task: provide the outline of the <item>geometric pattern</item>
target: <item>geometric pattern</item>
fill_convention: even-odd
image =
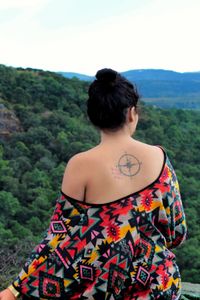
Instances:
[[[149,282],[151,275],[149,269],[149,267],[146,261],[142,259],[137,259],[133,264],[133,268],[131,273],[132,283],[134,285],[139,289],[149,286],[150,282]]]
[[[53,233],[65,233],[67,231],[62,221],[52,221],[51,224],[51,228]]]
[[[80,268],[80,272],[79,270],[80,274],[80,278],[82,279],[85,279],[93,281],[94,277],[93,272],[93,268],[89,266],[85,265],[81,265],[79,266]]]
[[[115,265],[111,264],[110,269],[109,276],[108,287],[108,291],[111,291],[114,295],[116,299],[121,293],[121,292],[125,287],[125,282],[128,277],[128,273],[126,271],[119,267]]]
[[[148,280],[150,276],[150,273],[141,266],[140,266],[138,270],[137,277],[136,277],[138,281],[144,285],[144,286],[146,285]]]
[[[39,280],[40,278],[39,285],[39,295],[44,298],[47,299],[51,298],[54,299],[61,298],[64,294],[64,287],[63,280],[60,278],[49,274],[43,273],[45,272],[40,272],[40,275]]]
[[[57,200],[55,209],[51,219],[50,225],[43,240],[35,247],[20,273],[13,283],[16,288],[22,295],[22,299],[65,299],[74,300],[79,299],[92,300],[119,299],[125,300],[158,299],[177,299],[180,293],[180,274],[175,260],[175,256],[170,250],[183,242],[186,237],[186,223],[176,174],[165,152],[165,158],[162,170],[159,176],[154,182],[138,192],[133,193],[112,202],[103,204],[91,204],[76,200],[61,192]]]

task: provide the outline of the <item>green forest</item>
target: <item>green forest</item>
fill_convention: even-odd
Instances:
[[[68,79],[59,74],[32,69],[13,68],[0,65],[0,200],[0,282],[3,288],[15,277],[33,246],[40,241],[44,232],[48,226],[51,215],[54,208],[56,198],[60,190],[63,172],[69,158],[77,153],[91,148],[99,142],[99,133],[89,122],[86,115],[86,102],[89,83],[76,78]],[[200,264],[200,178],[200,112],[195,110],[165,109],[149,106],[141,101],[139,110],[140,118],[135,138],[150,144],[161,145],[165,148],[175,168],[178,177],[188,225],[188,237],[186,242],[175,251],[182,276],[182,280],[194,283],[200,282],[199,276]]]

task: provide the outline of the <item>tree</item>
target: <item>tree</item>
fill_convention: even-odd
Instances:
[[[7,225],[9,221],[9,219],[16,215],[20,207],[20,205],[18,199],[13,196],[10,192],[2,191],[0,191],[0,212],[1,220],[3,223],[3,224]]]

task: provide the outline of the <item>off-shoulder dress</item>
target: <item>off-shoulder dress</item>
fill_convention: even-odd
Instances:
[[[125,300],[172,299],[178,299],[181,293],[181,282],[179,269],[176,263],[175,256],[171,249],[176,247],[183,242],[186,236],[186,223],[177,178],[172,165],[164,150],[164,160],[162,169],[157,179],[143,189],[111,202],[103,204],[92,204],[77,200],[68,196],[61,191],[59,194],[49,227],[43,240],[35,247],[20,273],[12,284],[21,294],[23,299],[62,299],[70,300],[81,299],[108,300],[121,299]]]

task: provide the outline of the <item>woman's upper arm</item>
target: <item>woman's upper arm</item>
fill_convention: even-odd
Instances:
[[[168,221],[168,228],[167,232],[168,248],[172,248],[176,247],[182,243],[185,239],[186,237],[187,229],[184,210],[180,193],[178,180],[175,171],[170,162],[170,171],[171,175],[170,186],[169,192],[166,195],[165,199],[163,199],[166,214]]]
[[[86,171],[87,171],[86,157],[85,157],[84,153],[80,153],[75,155],[68,161],[68,162],[66,167],[65,170],[62,182],[62,190],[66,195],[71,196],[71,197],[82,201],[84,198],[85,191],[87,179]]]

